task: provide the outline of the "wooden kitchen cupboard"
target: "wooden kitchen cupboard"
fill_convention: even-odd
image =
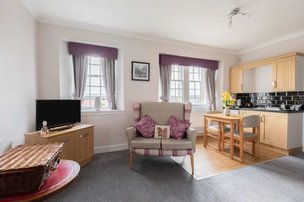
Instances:
[[[254,111],[241,110],[240,114],[243,116],[251,115],[255,114],[261,116],[260,135],[260,142],[269,145],[283,149],[286,153],[291,154],[296,153],[294,152],[302,151],[302,139],[303,123],[302,125],[303,119],[303,113],[284,113],[276,112]]]
[[[283,113],[269,112],[263,112],[261,113],[263,124],[264,122],[264,137],[262,137],[262,142],[270,145],[284,149],[289,149],[287,148],[288,130],[288,114]]]
[[[240,65],[239,67],[236,67],[230,68],[230,92],[233,93],[240,93],[244,90],[242,89],[243,87],[243,69]]]
[[[259,115],[260,117],[260,142],[263,143],[264,143],[265,135],[264,133],[265,129],[264,129],[265,127],[264,120],[263,116],[262,116],[260,111],[252,111],[244,110],[240,110],[240,115],[244,116],[255,115]],[[251,132],[252,131],[249,131],[253,129],[244,129],[245,131],[248,130],[250,130],[247,132]]]
[[[93,125],[83,124],[79,124],[70,129],[59,131],[53,131],[48,134],[44,135],[40,135],[40,131],[31,132],[25,134],[25,144],[44,144],[58,142],[63,142],[64,144],[61,159],[67,159],[76,161],[82,166],[90,162],[93,158],[93,147],[94,129]]]
[[[279,59],[273,61],[273,72],[272,70],[273,76],[272,74],[273,80],[273,87],[274,91],[294,91],[295,89],[295,56],[290,56],[292,57],[288,57]]]
[[[230,91],[233,93],[249,93],[264,92],[297,91],[304,91],[304,81],[303,77],[304,73],[304,54],[302,53],[293,52],[287,54],[264,59],[243,64],[230,68]]]
[[[304,90],[303,76],[304,70],[304,58],[302,55],[298,54],[293,54],[295,55],[292,55],[274,60],[272,65],[273,67],[273,72],[272,76],[273,82],[273,90],[276,91],[299,91]]]

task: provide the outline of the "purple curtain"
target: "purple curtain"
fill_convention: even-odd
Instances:
[[[88,58],[87,56],[83,56],[73,55],[73,63],[74,79],[75,91],[74,98],[77,99],[83,99],[85,88],[87,75],[88,63]]]
[[[160,66],[161,65],[173,65],[190,66],[201,67],[211,69],[218,69],[218,61],[212,60],[203,59],[187,57],[171,55],[164,54],[160,54],[159,57]]]
[[[106,92],[107,100],[109,104],[109,108],[110,108],[113,110],[117,109],[116,102],[116,98],[115,79],[115,60],[113,59],[103,59],[102,62],[103,62],[103,66],[104,82]]]
[[[212,110],[216,110],[216,106],[215,89],[215,76],[216,70],[212,69],[207,69],[205,75],[207,77],[203,80],[205,80],[206,92],[208,101],[209,109]]]
[[[160,65],[160,72],[161,90],[162,90],[161,99],[164,102],[168,102],[169,100],[170,93],[170,89],[171,77],[172,69],[171,65]]]
[[[92,56],[105,58],[110,59],[117,59],[118,53],[118,49],[114,48],[101,46],[86,44],[72,42],[68,42],[68,46],[69,54],[73,55],[84,56]]]

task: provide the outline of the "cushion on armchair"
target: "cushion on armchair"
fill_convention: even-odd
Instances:
[[[142,136],[148,138],[153,137],[154,133],[154,130],[156,123],[149,115],[145,115],[139,122],[137,122],[134,126]]]
[[[164,125],[155,125],[154,138],[170,138],[170,126]]]
[[[172,138],[178,139],[182,139],[187,129],[188,129],[191,124],[189,121],[185,120],[178,119],[178,118],[174,116],[170,116],[169,120],[169,124],[171,129],[170,134]]]

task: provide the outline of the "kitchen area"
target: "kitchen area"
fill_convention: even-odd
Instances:
[[[234,110],[241,115],[260,115],[260,142],[278,149],[287,154],[292,155],[303,151],[304,139],[304,129],[303,131],[304,120],[304,54],[295,52],[282,55],[238,65],[230,68],[230,92],[234,95],[237,100]]]

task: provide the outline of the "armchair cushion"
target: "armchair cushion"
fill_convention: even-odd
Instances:
[[[142,136],[149,138],[149,137],[153,137],[154,133],[154,131],[156,123],[150,116],[146,115],[140,120],[140,121],[135,124],[135,127]]]
[[[134,148],[143,149],[147,148],[156,149],[160,149],[161,147],[161,139],[153,138],[146,138],[142,137],[138,137],[134,139],[131,142],[131,147]]]
[[[162,139],[162,149],[164,150],[177,149],[175,150],[186,149],[192,149],[192,142],[190,140],[186,138],[179,140],[171,138],[169,139]]]
[[[185,120],[178,119],[178,118],[174,116],[170,116],[169,120],[169,124],[171,129],[170,133],[171,137],[172,137],[176,139],[182,139],[186,131],[189,127],[190,126],[190,122]]]

